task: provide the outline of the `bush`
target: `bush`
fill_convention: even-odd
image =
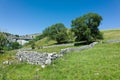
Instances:
[[[11,50],[18,49],[22,47],[22,45],[21,45],[17,42],[9,42],[4,48],[4,50]]]

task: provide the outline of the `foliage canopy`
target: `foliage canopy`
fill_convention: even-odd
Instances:
[[[49,37],[50,39],[58,41],[56,42],[59,43],[66,42],[67,36],[67,31],[66,33],[67,29],[64,25],[65,24],[60,23],[56,23],[58,24],[55,24],[45,29],[43,32],[44,35]]]
[[[3,50],[4,47],[7,43],[7,36],[2,32],[0,32],[0,53],[2,49]]]
[[[72,21],[72,29],[74,32],[76,37],[76,41],[80,41],[85,40],[88,42],[95,41],[98,39],[102,39],[103,38],[101,33],[100,32],[98,27],[100,24],[102,20],[102,17],[99,15],[95,13],[89,13],[84,15],[80,17],[79,17]]]

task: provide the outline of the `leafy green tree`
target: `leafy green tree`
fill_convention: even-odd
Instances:
[[[0,32],[0,51],[1,53],[4,47],[7,43],[7,36],[2,32]]]
[[[42,34],[37,36],[36,36],[34,40],[36,41],[40,40],[44,38],[44,35]]]
[[[47,28],[43,31],[44,36],[48,36],[50,39],[58,41],[56,42],[58,43],[62,43],[67,41],[67,31],[66,33],[67,29],[64,25],[65,24],[60,23],[56,23],[58,24],[55,24]]]
[[[67,31],[67,41],[70,42],[74,42],[75,40],[74,33],[71,29],[67,29],[66,33]]]
[[[12,49],[18,49],[22,47],[18,42],[11,42],[11,45]]]
[[[99,30],[99,28],[98,28],[102,20],[102,17],[99,15],[95,13],[89,13],[84,15],[80,17],[79,17],[72,21],[72,29],[75,34],[76,38],[76,41],[80,41],[85,40],[88,42],[92,42],[97,40],[98,39],[102,39],[103,37]]]
[[[28,42],[30,43],[32,49],[35,49],[35,42],[36,41],[32,40]]]
[[[4,46],[4,50],[11,50],[18,49],[22,47],[22,45],[21,45],[17,42],[8,42],[7,45]]]

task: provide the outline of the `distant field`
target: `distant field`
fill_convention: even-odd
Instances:
[[[103,34],[104,40],[116,39],[120,39],[120,29],[117,29],[113,30],[107,30],[101,31]],[[49,38],[45,38],[36,42],[36,46],[45,46],[52,45],[56,43],[56,41],[52,40],[47,39]]]
[[[120,39],[120,29],[115,29],[117,30],[108,30],[102,31],[102,32],[104,36],[104,40],[116,39]]]

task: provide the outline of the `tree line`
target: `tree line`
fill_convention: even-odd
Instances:
[[[4,51],[8,50],[6,51],[11,50],[18,49],[22,47],[22,45],[21,45],[17,42],[9,42],[11,41],[7,40],[7,37],[10,35],[8,33],[0,32],[0,53],[4,53]]]
[[[81,41],[86,41],[88,43],[101,39],[103,39],[103,35],[102,34],[99,30],[99,28],[98,28],[102,20],[102,18],[99,14],[95,13],[89,13],[72,20],[71,28],[69,29],[68,29],[64,26],[65,25],[61,23],[57,23],[53,25],[48,27],[43,31],[43,35],[49,37],[49,38],[57,41],[57,43],[60,43],[74,41],[78,42]]]

